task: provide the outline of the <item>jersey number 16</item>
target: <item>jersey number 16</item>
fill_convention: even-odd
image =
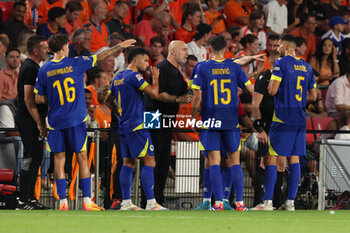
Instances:
[[[70,77],[67,78],[63,80],[63,85],[67,102],[73,102],[75,99],[76,94],[75,93],[75,88],[73,87],[69,87],[69,84],[74,84],[74,80]],[[53,84],[53,88],[57,88],[59,96],[60,101],[60,105],[64,105],[64,102],[65,104],[62,88],[62,84],[61,86],[60,80],[56,80]]]

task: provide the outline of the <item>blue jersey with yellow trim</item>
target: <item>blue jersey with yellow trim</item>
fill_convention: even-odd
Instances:
[[[275,112],[273,117],[273,121],[293,125],[306,125],[306,117],[305,110],[307,98],[307,90],[311,89],[316,87],[312,69],[310,65],[302,59],[288,55],[276,61],[274,67],[271,80],[276,80],[281,82],[277,93],[274,98],[275,106]]]
[[[49,107],[48,118],[49,126],[54,129],[63,129],[75,126],[84,121],[87,115],[84,88],[84,75],[85,71],[91,68],[95,65],[97,59],[96,54],[92,56],[72,57],[65,57],[59,61],[52,60],[40,68],[37,81],[35,85],[35,92],[42,96],[46,96]]]
[[[117,102],[118,108],[118,113],[120,117],[119,122],[119,133],[123,134],[141,129],[143,129],[143,114],[145,109],[143,92],[142,91],[148,84],[144,79],[140,73],[130,70],[126,70],[121,72],[113,79],[111,84],[110,91],[115,97]]]
[[[202,90],[202,120],[214,122],[221,121],[221,127],[217,127],[209,124],[209,129],[217,129],[224,130],[238,128],[238,110],[239,100],[237,91],[237,87],[244,88],[250,84],[250,82],[241,67],[230,59],[220,61],[210,60],[199,65],[193,80],[192,88]]]

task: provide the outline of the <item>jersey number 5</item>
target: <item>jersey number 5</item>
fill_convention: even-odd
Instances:
[[[300,90],[300,95],[298,94],[295,95],[296,100],[300,102],[301,100],[302,102],[302,97],[303,87],[301,85],[301,81],[305,80],[306,79],[302,76],[298,76],[297,79],[297,85],[296,89],[299,90]]]
[[[69,84],[74,84],[74,80],[71,78],[69,77],[65,79],[64,78],[63,83],[64,89],[67,102],[73,102],[75,99],[75,88],[73,87],[69,87]],[[55,88],[57,87],[58,92],[60,101],[60,105],[64,105],[64,98],[62,88],[62,84],[61,86],[60,80],[56,80],[53,84],[54,89]]]
[[[231,101],[231,91],[229,88],[225,88],[225,83],[231,83],[231,80],[229,79],[222,79],[220,80],[221,88],[221,93],[227,93],[227,98],[220,98],[221,103],[225,105],[229,104]],[[218,80],[214,79],[210,82],[210,85],[213,85],[214,91],[214,104],[217,105],[218,105]]]

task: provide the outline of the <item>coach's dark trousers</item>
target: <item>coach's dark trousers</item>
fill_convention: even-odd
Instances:
[[[15,121],[20,133],[21,138],[24,146],[24,156],[22,165],[20,173],[20,198],[22,201],[26,201],[26,199],[34,199],[34,190],[38,172],[39,166],[41,165],[43,157],[43,141],[39,140],[39,136],[40,134],[35,121],[31,118],[16,116]]]
[[[169,168],[169,160],[171,148],[171,143],[172,133],[170,129],[162,129],[158,130],[151,130],[151,135],[154,148],[156,163],[155,170],[154,168],[155,182],[154,191],[156,200],[159,204],[163,205],[165,201],[164,198],[164,190],[168,174]]]

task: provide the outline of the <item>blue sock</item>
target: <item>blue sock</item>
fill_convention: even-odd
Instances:
[[[222,174],[221,172],[222,178],[223,195],[223,199],[229,199],[232,183],[232,178],[231,167],[223,167],[222,170]]]
[[[288,200],[294,200],[296,196],[300,179],[301,173],[300,167],[300,163],[297,163],[289,165],[290,175],[289,173],[288,190]]]
[[[240,164],[239,164],[231,167],[232,178],[232,182],[234,189],[236,197],[236,202],[243,201],[243,184],[244,180],[243,176],[243,172]]]
[[[141,172],[141,181],[144,192],[147,200],[152,199],[154,199],[154,189],[153,191],[154,183],[154,168],[149,166],[143,166]]]
[[[270,166],[266,166],[265,170],[265,174],[264,185],[265,189],[264,200],[272,200],[273,198],[273,196],[274,188],[277,176],[277,166],[273,165],[268,165]]]
[[[66,199],[66,179],[57,179],[56,181],[57,193],[60,199],[60,200],[65,199]]]
[[[89,176],[88,178],[80,179],[79,180],[79,185],[82,191],[83,197],[91,197],[91,179]]]
[[[203,182],[203,198],[207,199],[211,199],[212,193],[212,187],[210,181],[209,173],[209,169],[205,168],[204,167]]]
[[[128,167],[123,165],[120,174],[120,183],[122,194],[123,201],[124,200],[130,199],[130,192],[132,183],[133,173],[133,168]]]
[[[216,202],[217,201],[222,201],[222,183],[221,176],[220,165],[211,165],[209,169],[209,173],[210,181],[214,194]]]

